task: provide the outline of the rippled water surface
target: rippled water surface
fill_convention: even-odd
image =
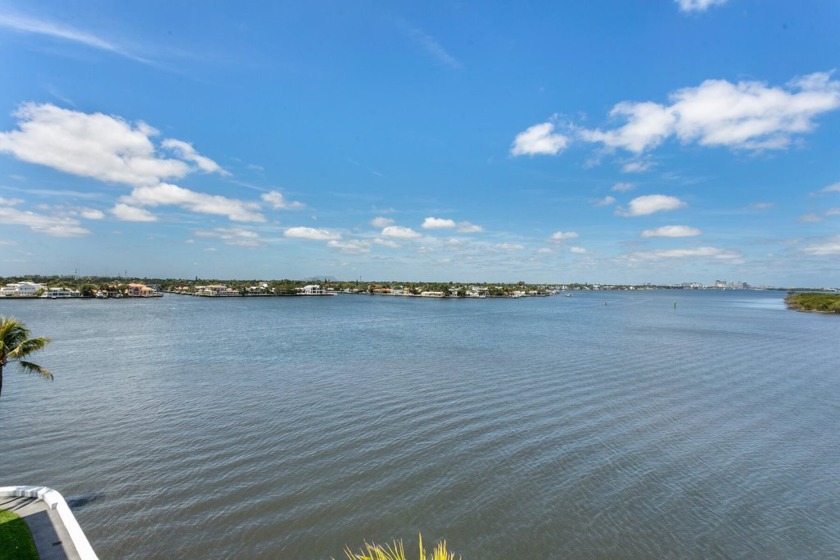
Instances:
[[[419,531],[429,541],[443,537],[465,560],[527,558],[838,558],[840,548],[840,317],[785,311],[780,292],[677,292],[577,293],[572,297],[507,300],[433,300],[359,296],[211,300],[177,296],[135,301],[0,301],[0,314],[16,316],[55,342],[35,360],[57,373],[51,384],[7,368],[0,406],[0,485],[41,484],[56,488],[75,504],[76,515],[101,558],[343,558],[343,546],[401,538],[413,544]]]

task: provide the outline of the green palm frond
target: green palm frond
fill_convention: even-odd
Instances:
[[[42,349],[51,342],[50,339],[44,338],[34,338],[30,339],[26,339],[20,342],[17,347],[8,352],[9,359],[17,359],[25,357],[38,350]]]
[[[3,374],[3,367],[16,360],[23,371],[36,374],[47,379],[53,380],[53,375],[51,371],[35,363],[22,360],[34,352],[42,349],[51,341],[46,337],[30,338],[30,332],[24,323],[12,317],[5,317],[0,315],[0,388],[2,388]]]
[[[20,360],[22,361],[18,362],[22,369],[27,372],[36,374],[45,377],[46,379],[53,380],[53,376],[52,372],[45,368],[34,363]]]

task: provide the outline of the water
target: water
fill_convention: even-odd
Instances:
[[[840,558],[840,318],[784,310],[780,292],[677,292],[577,293],[571,298],[454,301],[358,296],[210,300],[169,295],[156,301],[0,301],[0,314],[12,314],[55,342],[34,360],[57,373],[51,384],[7,368],[0,409],[0,485],[35,484],[52,486],[74,502],[77,517],[101,558],[343,558],[343,546],[401,538],[413,546],[420,531],[428,543],[442,537],[466,560],[524,558]]]

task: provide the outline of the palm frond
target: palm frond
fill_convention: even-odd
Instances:
[[[344,549],[348,560],[407,560],[402,540],[395,540],[393,544],[379,545],[365,542],[364,549],[355,554],[349,546]],[[446,540],[437,543],[430,555],[427,556],[422,541],[422,534],[419,537],[419,560],[455,560],[455,554],[447,551]]]
[[[47,338],[40,337],[38,338],[26,339],[22,341],[15,347],[8,351],[7,355],[9,359],[19,359],[27,356],[33,352],[43,349],[43,348],[52,341]]]
[[[37,374],[42,376],[47,379],[52,380],[54,376],[51,371],[37,364],[30,362],[19,360],[18,362],[22,369],[27,372]]]

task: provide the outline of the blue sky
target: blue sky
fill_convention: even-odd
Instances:
[[[143,277],[294,278],[328,275],[343,279],[642,283],[727,280],[776,285],[840,286],[840,3],[733,0],[545,2],[388,3],[0,2],[0,276],[31,274],[126,274]]]

